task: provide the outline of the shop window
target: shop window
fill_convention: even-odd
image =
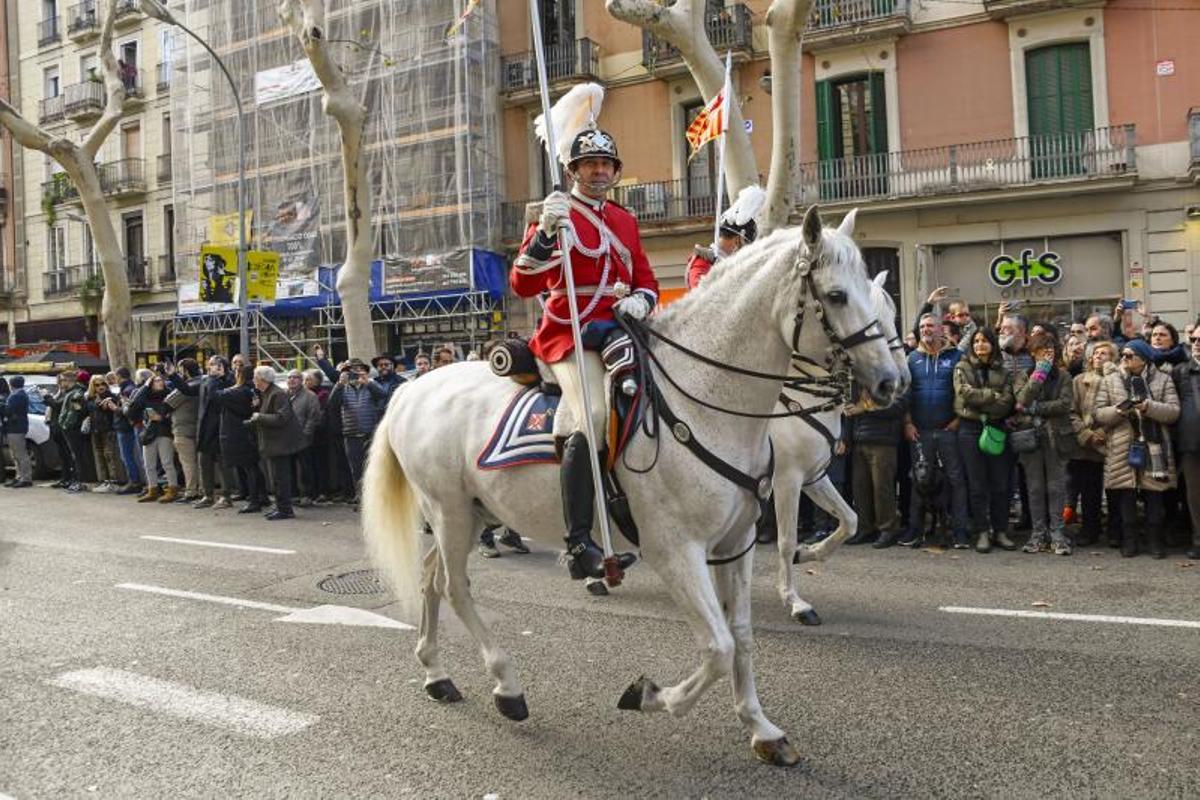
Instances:
[[[1090,47],[1087,42],[1076,42],[1032,49],[1025,53],[1026,87],[1032,173],[1034,178],[1053,178],[1080,174],[1085,171],[1083,156],[1087,153],[1093,134],[1094,123]]]
[[[887,193],[888,156],[887,115],[884,72],[871,72],[816,82],[818,156],[820,163],[820,197],[826,199]]]

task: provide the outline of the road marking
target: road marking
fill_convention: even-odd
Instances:
[[[189,545],[223,548],[277,554],[296,554],[294,550],[274,548],[262,546],[253,546],[173,537],[149,535],[142,535],[141,539]]]
[[[63,673],[48,683],[55,686],[216,727],[225,728],[246,736],[265,739],[296,733],[319,721],[318,715],[291,711],[235,696],[199,690],[180,684],[117,669],[100,667]]]
[[[117,588],[181,598],[274,612],[285,615],[274,620],[278,622],[343,625],[387,628],[399,630],[415,630],[414,626],[367,610],[333,605],[322,605],[312,608],[296,608],[242,599],[132,583],[116,584]]]
[[[1080,614],[1003,609],[996,609],[947,606],[949,607],[939,607],[938,611],[961,614],[1058,620],[1125,624],[1200,629],[1200,621],[1194,621],[1174,619],[1128,617],[1122,616]]]

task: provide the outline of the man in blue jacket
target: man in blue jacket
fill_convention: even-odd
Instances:
[[[14,488],[27,488],[32,486],[32,475],[31,462],[26,446],[26,438],[29,426],[28,417],[29,400],[24,388],[24,376],[16,375],[10,381],[11,392],[4,403],[4,429],[9,449],[16,462],[16,477],[4,485]]]
[[[917,349],[909,355],[908,364],[912,378],[904,436],[914,444],[914,463],[922,456],[932,464],[940,462],[945,483],[949,484],[952,497],[950,512],[955,549],[969,549],[966,480],[955,437],[959,422],[954,407],[953,371],[962,355],[961,351],[946,344],[942,338],[941,323],[934,314],[924,314],[919,321],[920,342]],[[897,544],[912,546],[918,543],[923,529],[925,508],[919,487],[914,479],[909,529]]]

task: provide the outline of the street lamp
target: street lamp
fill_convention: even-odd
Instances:
[[[250,360],[247,308],[247,282],[245,202],[245,161],[244,132],[245,126],[242,103],[237,86],[226,66],[207,43],[182,23],[158,0],[140,0],[140,6],[143,13],[168,25],[178,27],[205,49],[224,74],[229,83],[236,106],[237,116],[237,145],[239,164],[237,203],[239,234],[237,257],[237,272],[239,280],[238,300],[240,331],[240,352]]]

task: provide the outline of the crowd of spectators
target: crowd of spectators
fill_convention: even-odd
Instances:
[[[62,469],[52,487],[75,493],[86,491],[126,496],[139,503],[187,504],[194,508],[236,509],[240,514],[263,513],[268,520],[290,519],[298,507],[344,502],[355,506],[369,444],[393,392],[406,380],[396,369],[400,359],[380,354],[370,365],[354,357],[333,365],[318,346],[311,355],[318,368],[281,374],[268,364],[250,365],[244,356],[212,356],[202,365],[190,357],[137,370],[121,367],[102,375],[70,370],[60,374],[53,390],[42,393],[48,429]],[[0,378],[0,427],[14,463],[14,476],[3,485],[20,490],[34,485],[28,445],[30,403],[23,377]],[[451,345],[416,355],[410,380],[458,359]]]
[[[940,288],[930,296],[906,342],[912,386],[898,403],[886,409],[873,408],[864,394],[844,409],[842,438],[831,473],[859,515],[859,528],[848,544],[871,544],[878,549],[934,543],[986,553],[995,548],[1071,555],[1075,548],[1105,543],[1129,557],[1145,551],[1159,559],[1177,545],[1190,558],[1200,558],[1200,333],[1190,324],[1181,336],[1169,322],[1153,317],[1137,318],[1141,311],[1119,304],[1112,315],[1098,313],[1070,324],[1034,323],[1006,303],[994,321],[974,318],[968,305],[958,300],[937,311],[947,292]]]

